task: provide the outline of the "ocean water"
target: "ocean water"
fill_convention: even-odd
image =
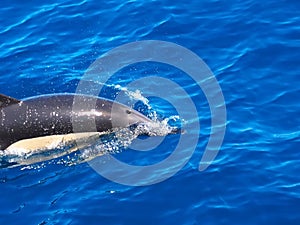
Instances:
[[[27,2],[3,0],[0,9],[0,56],[1,62],[0,93],[21,99],[38,95],[70,92],[74,93],[85,72],[97,58],[114,48],[132,42],[146,40],[161,40],[178,44],[192,51],[204,60],[215,76],[223,92],[227,113],[226,132],[222,147],[212,164],[205,171],[199,171],[198,167],[210,134],[211,117],[208,103],[205,95],[184,72],[170,66],[157,63],[142,63],[120,70],[109,81],[101,96],[113,99],[116,91],[108,85],[119,85],[123,87],[145,75],[159,76],[174,81],[187,91],[188,95],[195,103],[201,125],[200,135],[194,154],[180,171],[165,181],[145,186],[132,186],[119,184],[101,176],[87,163],[71,165],[54,160],[35,164],[31,167],[0,168],[0,224],[186,224],[300,224],[300,218],[300,156],[299,152],[300,140],[299,98],[300,84],[299,74],[300,70],[300,5],[298,1],[196,1],[176,2],[168,0],[158,1],[111,1],[73,0]],[[169,135],[155,151],[142,152],[128,149],[114,155],[120,160],[132,165],[150,165],[161,161],[171,154],[178,141],[178,135]],[[149,103],[154,111],[163,119],[177,114],[176,109],[165,100],[149,96]],[[149,82],[146,87],[130,90],[150,96],[157,92],[156,84]],[[187,97],[170,94],[170,99],[185,103]],[[68,161],[69,157],[64,157],[62,161]]]

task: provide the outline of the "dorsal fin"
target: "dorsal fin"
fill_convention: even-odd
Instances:
[[[1,94],[0,95],[0,108],[10,106],[8,105],[17,104],[21,102],[21,101],[17,99]]]

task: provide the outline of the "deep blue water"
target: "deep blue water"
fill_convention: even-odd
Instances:
[[[208,140],[210,129],[210,114],[206,98],[181,71],[162,65],[147,63],[119,72],[110,83],[124,85],[147,73],[174,80],[187,90],[197,104],[197,109],[201,123],[201,133],[196,151],[183,169],[168,180],[154,185],[139,187],[126,186],[104,179],[86,163],[73,166],[51,163],[31,169],[20,167],[0,169],[0,224],[194,224],[300,224],[300,218],[300,156],[299,152],[300,132],[299,106],[300,74],[300,5],[298,1],[196,1],[176,2],[168,0],[158,1],[111,1],[73,0],[24,2],[3,0],[0,9],[0,92],[20,99],[37,95],[64,92],[75,92],[77,84],[92,62],[109,50],[126,43],[143,40],[162,40],[176,43],[190,49],[205,61],[217,78],[222,89],[227,109],[227,130],[222,147],[214,162],[206,171],[198,172],[198,164]],[[130,150],[116,154],[118,158],[131,164],[146,165],[156,163],[172,153],[170,146],[177,142],[176,135],[167,137],[164,145],[155,152],[137,152]],[[173,108],[164,102],[153,98],[152,107],[160,114],[166,117],[176,114]],[[108,91],[102,95],[109,98],[113,94]]]

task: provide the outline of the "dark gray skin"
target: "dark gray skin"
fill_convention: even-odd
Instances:
[[[152,123],[150,119],[138,112],[124,105],[105,99],[82,95],[66,94],[58,94],[56,95],[38,96],[22,101],[17,100],[8,96],[0,95],[0,150],[4,150],[11,144],[20,140],[51,135],[84,132],[92,132],[96,131],[101,132],[108,131],[114,128],[121,127],[127,127],[141,123]]]

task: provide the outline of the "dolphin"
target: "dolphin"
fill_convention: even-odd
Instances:
[[[73,144],[77,140],[87,140],[87,142],[79,142],[88,144],[89,141],[97,139],[103,133],[108,132],[116,128],[124,128],[134,126],[145,123],[152,123],[153,121],[139,112],[122,104],[103,98],[77,94],[56,94],[35,96],[24,100],[20,100],[1,94],[0,95],[0,150],[6,151],[7,150],[13,151],[18,148],[27,151],[36,151],[50,146],[55,147],[62,143],[69,144]],[[73,106],[76,101],[76,107]],[[76,129],[73,127],[76,123]],[[77,146],[78,148],[84,146]]]

